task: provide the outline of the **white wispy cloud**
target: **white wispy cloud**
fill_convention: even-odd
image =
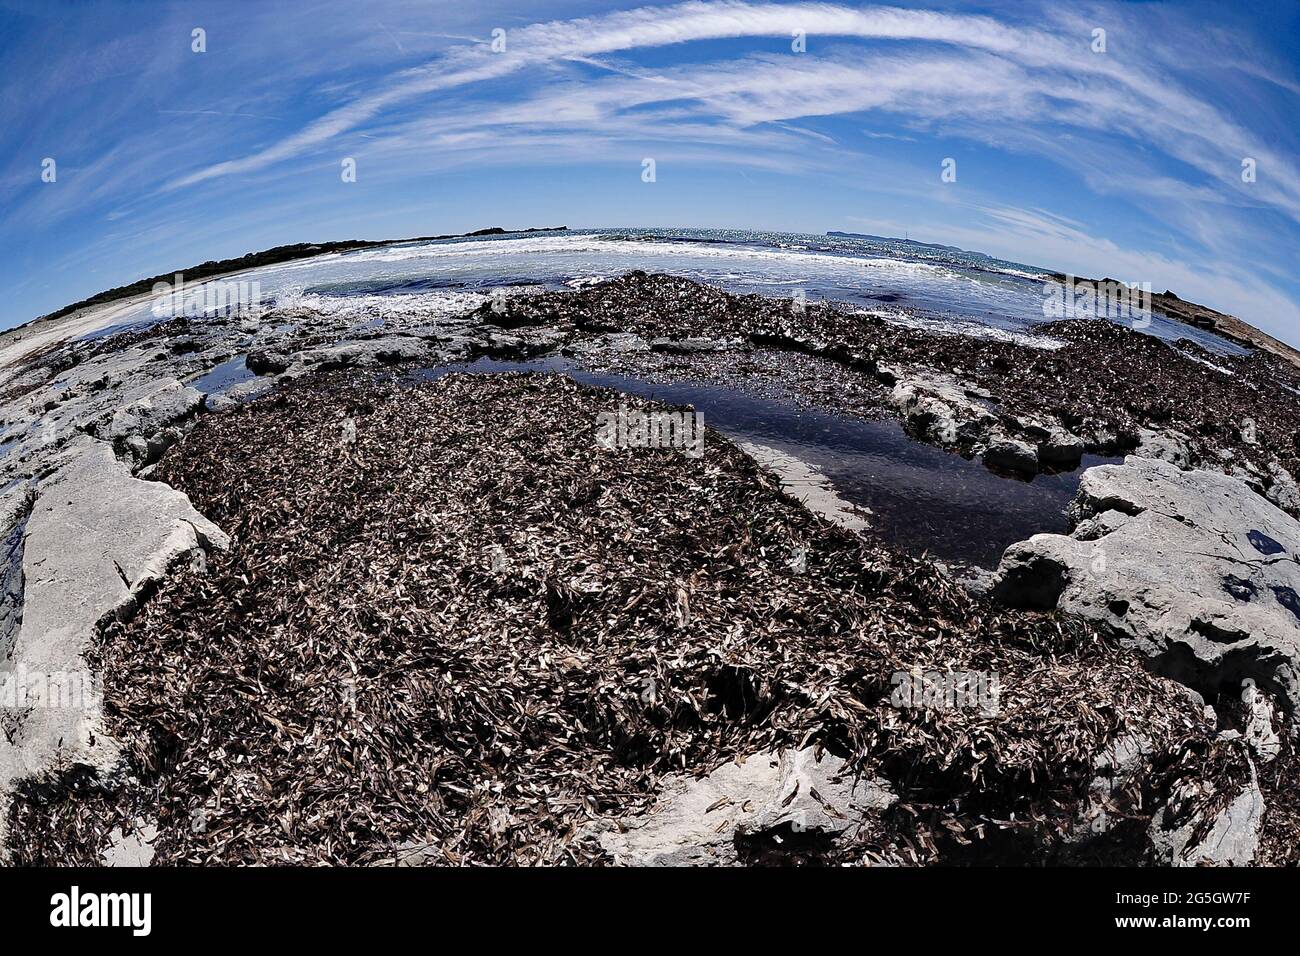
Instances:
[[[901,54],[872,49],[838,57],[770,57],[646,72],[600,63],[618,75],[612,81],[571,84],[490,112],[495,124],[569,125],[600,122],[614,111],[675,100],[692,103],[733,125],[745,126],[808,117],[885,110],[950,125],[964,119],[984,126],[983,136],[997,138],[988,125],[1003,122],[1073,126],[1105,135],[1120,132],[1139,135],[1247,202],[1269,204],[1300,221],[1300,173],[1290,157],[1271,148],[1225,113],[1205,103],[1141,61],[1092,53],[1086,22],[1070,22],[1069,32],[1005,25],[989,17],[887,8],[856,9],[828,4],[764,4],[725,2],[652,7],[595,17],[536,24],[509,31],[506,52],[496,53],[483,44],[454,50],[332,110],[298,131],[250,154],[211,164],[172,179],[168,188],[185,187],[223,176],[250,173],[319,147],[408,103],[562,61],[593,63],[602,55],[711,40],[751,37],[788,37],[797,29],[821,43],[831,38],[921,43],[926,52]],[[1248,155],[1270,172],[1247,191],[1241,188],[1239,159]],[[429,107],[441,113],[445,105],[434,100]]]
[[[506,52],[495,53],[482,46],[456,51],[424,67],[403,72],[391,84],[333,110],[295,134],[251,155],[215,164],[178,178],[169,185],[175,189],[216,177],[253,171],[317,146],[403,102],[437,92],[504,77],[531,66],[567,59],[701,41],[763,36],[789,36],[797,29],[814,35],[947,42],[1009,52],[1023,43],[1023,37],[988,18],[883,8],[859,10],[822,4],[753,4],[741,2],[689,3],[666,7],[652,7],[589,18],[535,24],[508,32]]]

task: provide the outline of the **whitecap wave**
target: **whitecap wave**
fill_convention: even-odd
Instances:
[[[496,243],[479,241],[430,243],[405,247],[364,250],[347,254],[351,262],[404,262],[417,259],[469,259],[529,255],[568,254],[596,255],[615,259],[682,259],[732,261],[746,260],[764,263],[785,263],[835,271],[858,269],[886,270],[917,275],[952,275],[951,270],[941,265],[880,256],[854,256],[738,245],[710,244],[665,240],[633,243],[585,235],[565,235],[503,241]]]
[[[290,286],[277,291],[271,304],[272,309],[289,311],[301,309],[332,318],[353,319],[437,319],[465,313],[494,298],[490,292],[459,290],[446,290],[401,294],[335,295],[313,291],[305,291],[299,286]],[[503,295],[522,294],[521,289],[502,290]]]
[[[869,315],[891,323],[938,335],[953,335],[1009,343],[1044,350],[1057,350],[1067,345],[1065,341],[1047,336],[1029,334],[977,323],[915,315],[901,310],[868,309],[858,310],[857,314]]]

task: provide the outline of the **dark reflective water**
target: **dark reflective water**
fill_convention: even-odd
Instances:
[[[842,498],[871,512],[871,532],[887,544],[912,554],[929,553],[941,559],[995,567],[1005,547],[1039,532],[1067,532],[1066,508],[1077,490],[1083,467],[1121,460],[1086,455],[1079,471],[1038,476],[1031,482],[998,476],[977,462],[910,439],[898,422],[863,420],[755,396],[727,387],[681,383],[662,385],[627,376],[589,373],[563,360],[506,362],[484,359],[422,371],[418,377],[431,380],[452,372],[559,371],[582,383],[608,387],[678,405],[691,405],[703,415],[704,422],[736,441],[753,442],[783,451],[819,468]]]
[[[248,369],[245,355],[238,355],[223,362],[190,383],[195,388],[206,393],[222,393],[237,384],[255,378],[255,373]]]

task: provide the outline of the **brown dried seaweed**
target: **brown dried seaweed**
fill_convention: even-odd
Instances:
[[[601,450],[594,440],[595,414],[637,399],[543,375],[453,376],[423,384],[332,373],[299,383],[227,415],[206,417],[164,459],[158,473],[233,535],[233,548],[168,578],[133,621],[107,629],[99,653],[109,731],[128,748],[141,802],[153,801],[160,824],[159,863],[385,863],[410,842],[431,847],[431,860],[449,864],[603,863],[603,853],[582,831],[589,821],[646,807],[665,773],[698,772],[767,748],[820,744],[893,781],[903,799],[874,843],[838,849],[845,859],[935,859],[942,845],[1028,822],[1051,830],[1094,773],[1094,760],[1108,740],[1139,731],[1170,752],[1205,732],[1188,698],[1081,624],[983,605],[928,563],[883,551],[809,513],[725,439],[711,431],[698,460],[671,450]],[[15,810],[15,851],[24,862],[65,862],[116,824],[98,803],[70,798],[72,807]],[[890,701],[891,674],[915,669],[996,671],[1002,687],[1001,711],[897,709]],[[806,548],[806,573],[793,571],[790,556]]]

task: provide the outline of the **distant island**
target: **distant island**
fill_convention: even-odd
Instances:
[[[878,236],[876,235],[837,231],[828,231],[825,235],[841,238],[863,239],[872,241],[904,244],[915,247],[970,254],[967,250],[955,246],[924,242],[903,238]]]

